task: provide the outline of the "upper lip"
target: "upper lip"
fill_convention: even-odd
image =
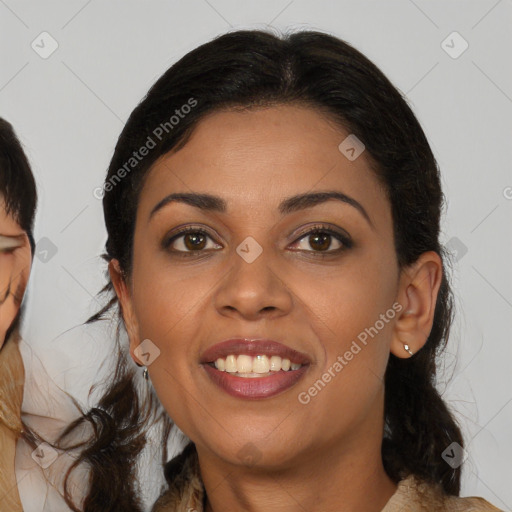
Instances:
[[[291,348],[277,341],[264,338],[231,338],[216,344],[210,347],[203,352],[200,359],[201,364],[214,362],[217,358],[224,358],[230,354],[267,355],[271,356],[276,355],[288,359],[293,363],[304,364],[308,364],[310,360],[307,355]]]

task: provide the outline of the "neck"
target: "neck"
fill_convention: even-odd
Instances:
[[[13,333],[0,350],[0,444],[1,448],[0,453],[0,500],[3,509],[15,512],[21,512],[22,510],[15,477],[15,457],[16,443],[21,431],[21,406],[23,397],[24,369],[22,360],[18,348],[18,337]]]
[[[289,512],[306,509],[311,512],[380,512],[397,489],[397,485],[387,476],[382,463],[381,450],[383,425],[375,423],[367,425],[359,425],[350,436],[327,443],[320,448],[311,449],[308,455],[289,463],[285,469],[265,470],[230,464],[197,446],[202,479],[205,487],[207,498],[205,512],[220,512],[224,510],[244,510],[250,512],[261,512],[271,510],[278,512]]]

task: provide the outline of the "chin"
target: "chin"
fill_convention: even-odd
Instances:
[[[230,438],[226,440],[227,445],[219,445],[218,442],[212,447],[212,451],[227,464],[241,466],[246,468],[259,469],[263,471],[281,470],[294,465],[299,453],[292,451],[297,449],[297,443],[283,443],[278,441],[271,443],[263,435],[259,441],[250,436],[246,438]]]

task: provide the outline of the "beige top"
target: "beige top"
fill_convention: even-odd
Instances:
[[[428,484],[417,480],[413,474],[398,483],[398,487],[381,512],[466,512],[471,511],[480,512],[504,512],[482,498],[476,497],[458,497],[445,495],[440,487]],[[196,450],[194,448],[186,458],[172,485],[162,494],[153,507],[152,512],[204,512],[205,490],[201,480]]]
[[[15,331],[6,341],[0,350],[0,512],[21,512],[25,511],[58,512],[70,512],[62,497],[62,478],[70,462],[74,461],[75,454],[71,451],[59,454],[59,458],[44,470],[33,456],[33,446],[20,436],[22,428],[21,417],[26,425],[52,441],[65,424],[47,414],[54,414],[61,409],[53,410],[49,407],[47,379],[42,380],[41,372],[34,372],[37,366],[28,366],[32,372],[25,371],[26,361],[25,356],[30,356],[29,361],[33,358],[28,345],[20,338],[19,333]],[[87,485],[86,468],[80,468],[70,480],[70,491],[79,504]],[[26,391],[37,398],[40,392],[41,415],[21,413]],[[65,393],[58,396],[61,408],[67,403],[64,399]]]
[[[5,341],[0,350],[0,496],[1,510],[12,512],[22,512],[22,508],[17,487],[15,471],[15,458],[16,442],[20,435],[22,427],[21,422],[21,408],[23,397],[24,375],[24,367],[18,346],[19,338],[16,332]]]

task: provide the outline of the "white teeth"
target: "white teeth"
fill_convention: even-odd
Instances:
[[[224,358],[218,358],[214,363],[215,367],[221,371],[225,371],[229,373],[236,373],[240,376],[249,377],[254,377],[271,375],[272,372],[298,370],[302,365],[298,363],[291,363],[289,359],[274,355],[270,357],[266,355],[257,355],[253,357],[246,354],[235,355],[231,354]]]
[[[252,371],[255,373],[259,374],[268,373],[270,368],[269,360],[267,356],[265,355],[258,355],[253,359],[252,360]]]
[[[280,371],[281,369],[282,360],[281,357],[273,355],[270,359],[270,370],[273,371]]]
[[[225,371],[230,372],[237,372],[237,363],[236,356],[234,355],[228,355],[225,361]]]
[[[239,355],[237,359],[237,372],[240,373],[248,373],[252,372],[252,357],[248,355]]]

